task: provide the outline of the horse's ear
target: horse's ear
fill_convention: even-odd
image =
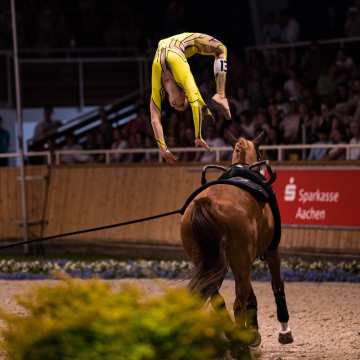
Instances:
[[[266,133],[264,132],[266,131],[263,131],[252,141],[255,146],[257,147],[264,141]]]
[[[236,147],[235,146],[238,141],[238,140],[233,134],[230,130],[228,130],[229,140],[232,147]]]

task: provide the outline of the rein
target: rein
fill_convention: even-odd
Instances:
[[[38,243],[54,239],[87,233],[97,231],[109,229],[139,223],[153,220],[177,214],[181,214],[183,208],[180,209],[151,216],[123,222],[102,226],[84,229],[76,231],[59,234],[48,236],[46,237],[17,242],[3,246],[0,246],[0,251],[6,249],[32,243]]]

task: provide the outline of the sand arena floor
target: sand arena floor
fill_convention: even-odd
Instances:
[[[289,345],[278,344],[277,337],[278,324],[276,318],[275,306],[270,284],[266,283],[254,282],[254,289],[258,299],[259,311],[259,322],[262,339],[262,344],[253,354],[254,359],[275,360],[314,359],[355,360],[360,359],[360,284],[330,283],[287,283],[286,288],[287,299],[290,315],[290,325],[293,331],[295,342]],[[0,307],[13,312],[21,312],[14,299],[15,295],[20,294],[30,289],[54,281],[0,281]],[[125,282],[134,283],[141,287],[149,294],[161,293],[163,286],[185,286],[186,281],[150,280],[130,280],[111,280],[112,285],[116,288]],[[232,305],[234,298],[234,281],[225,281],[221,291],[226,299],[228,309],[232,309]],[[3,354],[0,359],[6,359]]]

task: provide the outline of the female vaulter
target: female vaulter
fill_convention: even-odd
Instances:
[[[186,110],[189,104],[191,106],[194,124],[195,136],[195,146],[209,149],[209,147],[201,136],[201,128],[204,115],[211,115],[210,111],[207,107],[200,93],[193,76],[189,65],[186,59],[196,54],[215,56],[214,65],[214,72],[216,84],[216,94],[211,98],[215,103],[219,105],[223,112],[226,119],[231,119],[228,101],[225,94],[225,89],[227,66],[227,49],[220,41],[208,35],[199,33],[184,33],[160,40],[152,65],[152,91],[150,105],[151,121],[156,141],[162,156],[167,162],[172,163],[176,162],[176,157],[171,153],[166,144],[161,123],[161,104],[166,92],[171,106],[177,110],[182,111]]]

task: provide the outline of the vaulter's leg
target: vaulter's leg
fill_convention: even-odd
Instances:
[[[280,266],[280,255],[277,249],[266,252],[265,259],[268,264],[272,279],[272,287],[275,299],[277,310],[277,318],[280,323],[281,327],[279,333],[279,342],[283,344],[292,343],[293,341],[291,330],[288,324],[289,319],[289,315],[287,307],[284,285],[284,283],[281,277]]]

